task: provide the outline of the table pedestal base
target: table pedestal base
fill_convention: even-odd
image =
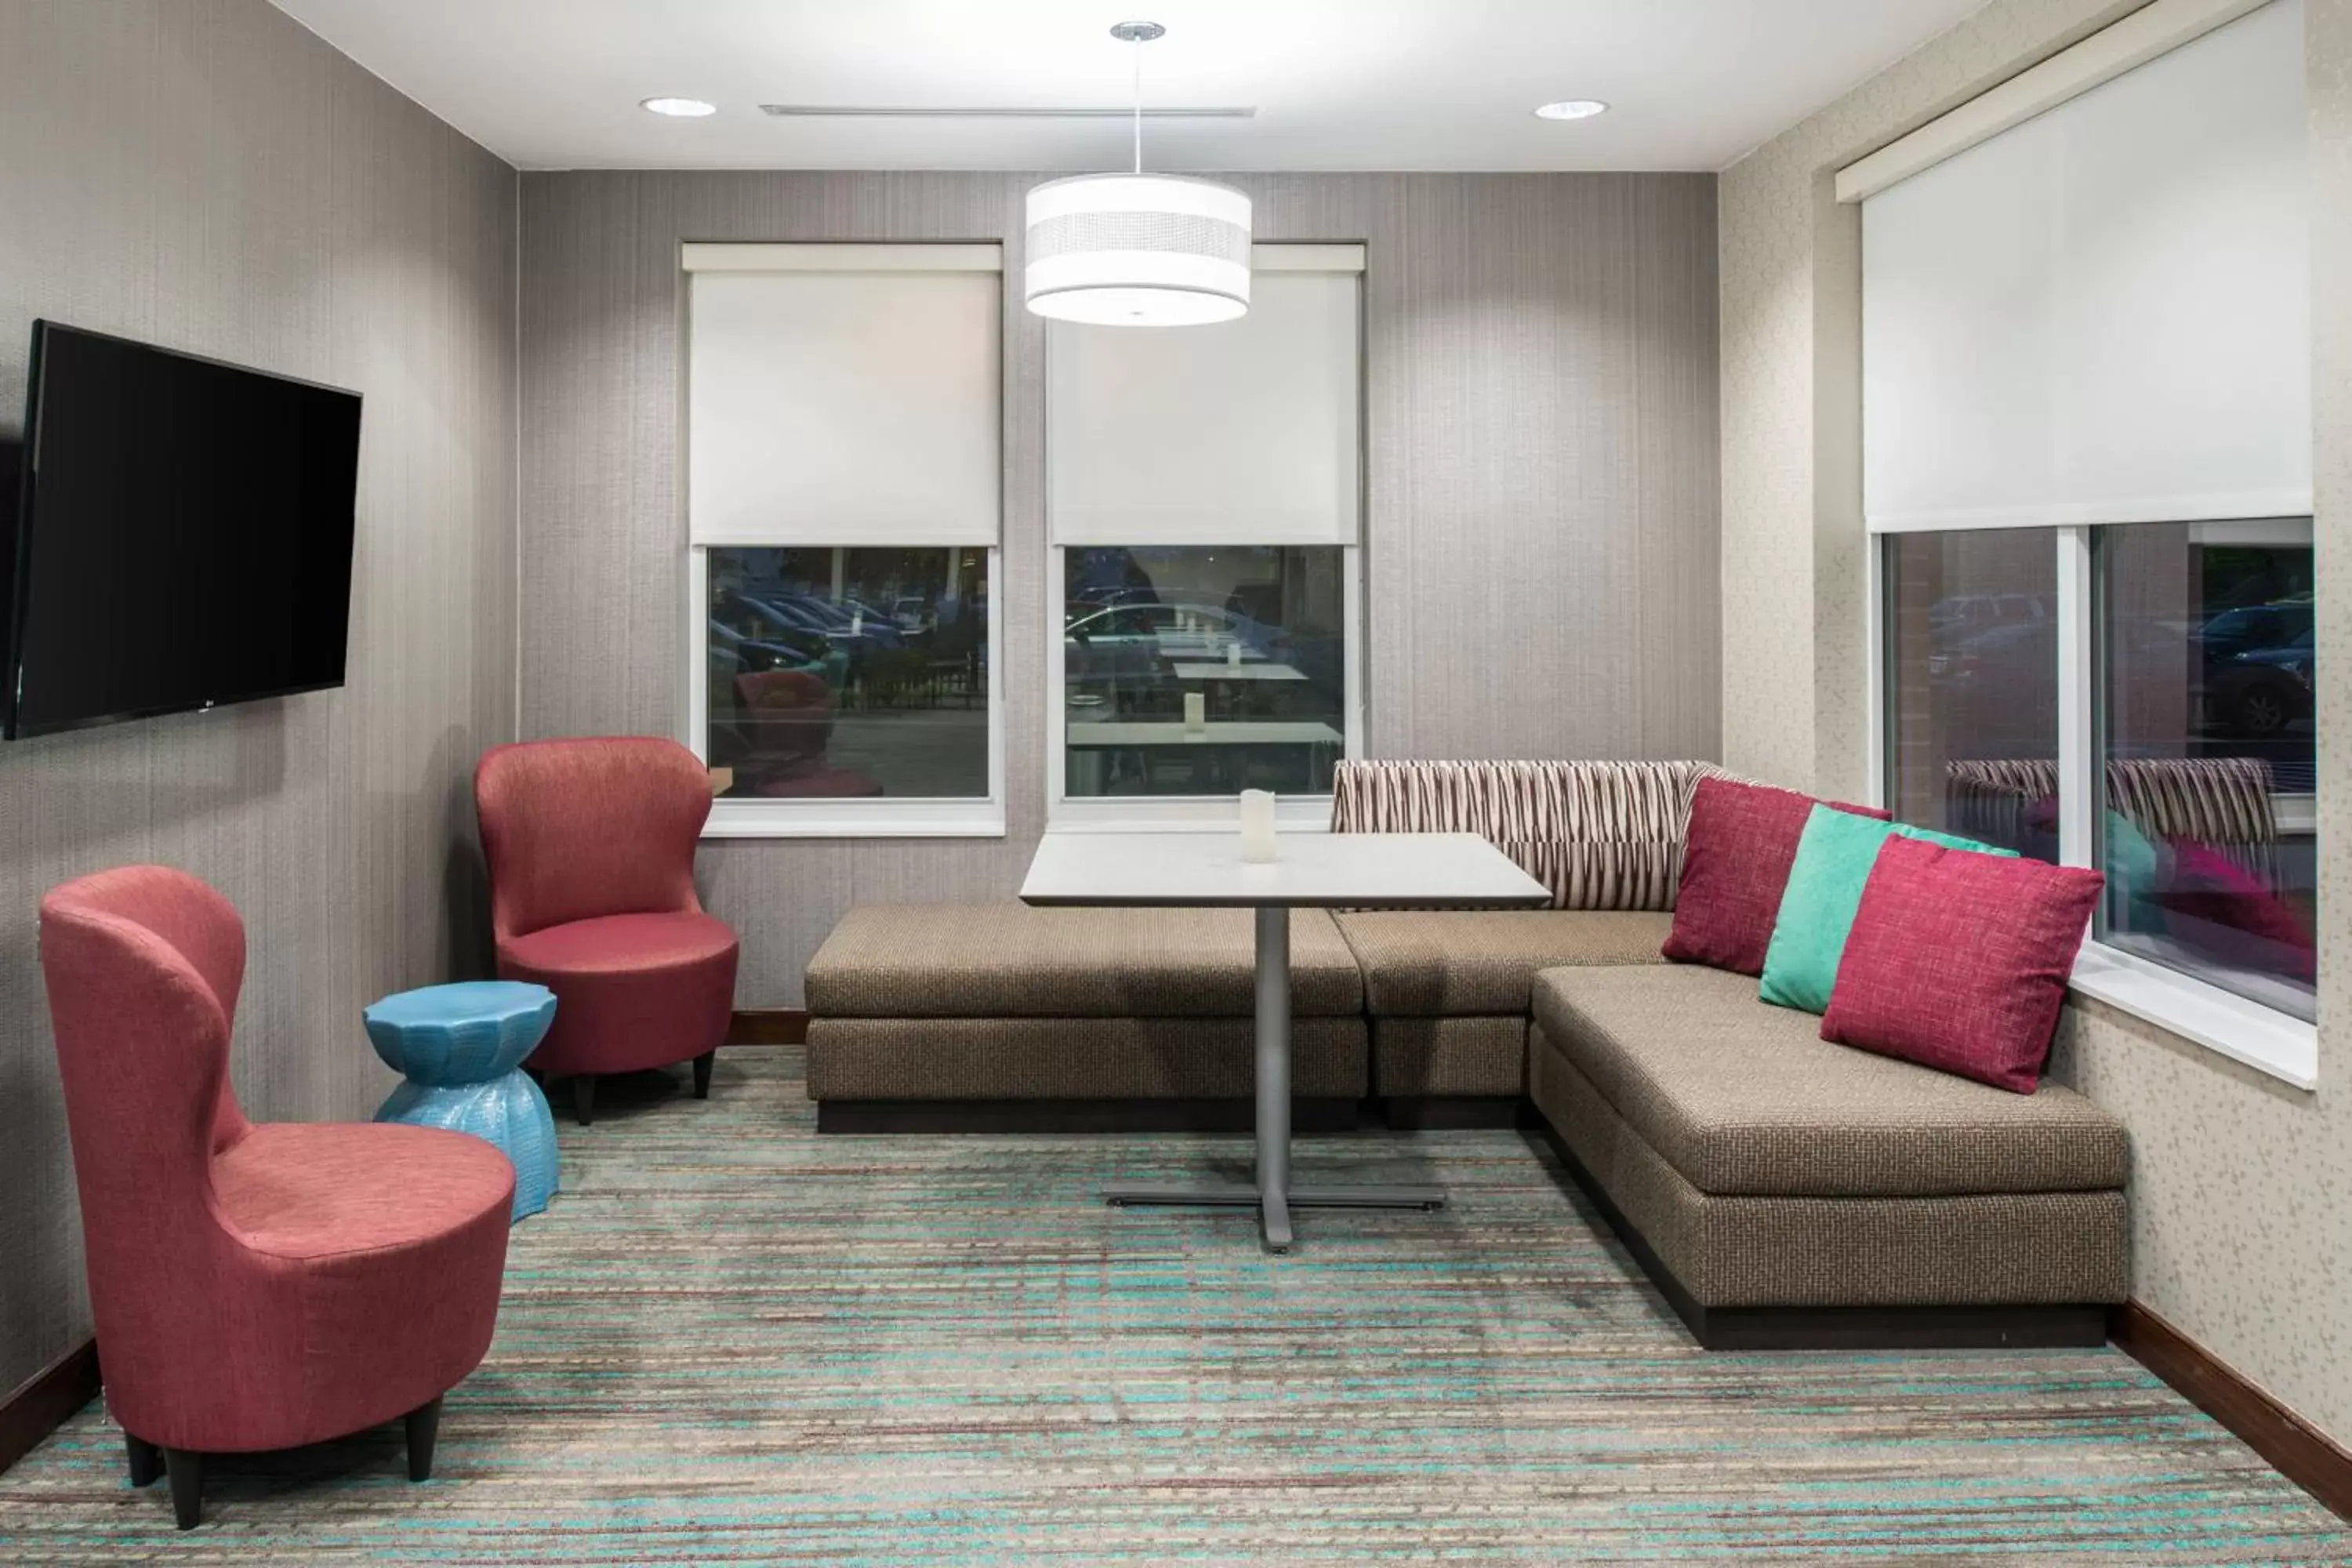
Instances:
[[[1366,1208],[1437,1210],[1446,1204],[1445,1190],[1433,1186],[1302,1186],[1274,1194],[1261,1194],[1255,1187],[1236,1184],[1192,1187],[1180,1184],[1132,1184],[1106,1186],[1102,1191],[1103,1202],[1113,1207],[1156,1205],[1177,1206],[1251,1207],[1260,1208],[1263,1236],[1268,1251],[1286,1253],[1294,1241],[1288,1215],[1291,1208]]]
[[[1292,1208],[1328,1207],[1434,1210],[1444,1206],[1445,1191],[1435,1186],[1291,1186],[1289,1178],[1290,1098],[1290,1036],[1289,910],[1278,905],[1257,908],[1255,924],[1255,1184],[1227,1184],[1202,1186],[1160,1184],[1120,1184],[1103,1188],[1103,1200],[1114,1208],[1134,1205],[1257,1207],[1260,1211],[1265,1245],[1271,1253],[1288,1253],[1294,1241],[1289,1212]]]

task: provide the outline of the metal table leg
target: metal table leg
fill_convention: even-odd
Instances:
[[[1290,1142],[1290,1058],[1291,997],[1288,908],[1264,905],[1255,910],[1255,1160],[1264,1241],[1269,1252],[1286,1253],[1293,1242],[1287,1209]]]
[[[1260,1210],[1264,1245],[1270,1253],[1288,1253],[1294,1241],[1289,1211],[1294,1207],[1412,1208],[1433,1210],[1444,1205],[1444,1189],[1433,1186],[1291,1186],[1289,1173],[1291,986],[1289,955],[1289,911],[1286,906],[1262,906],[1255,910],[1255,1136],[1256,1184],[1194,1186],[1150,1184],[1114,1184],[1103,1188],[1102,1197],[1108,1205],[1253,1206]]]

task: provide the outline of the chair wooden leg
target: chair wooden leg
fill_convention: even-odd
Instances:
[[[591,1124],[593,1121],[595,1083],[594,1076],[587,1074],[576,1074],[571,1079],[576,1123],[583,1127]]]
[[[413,1482],[421,1482],[430,1478],[443,1399],[438,1396],[404,1416],[409,1479]]]
[[[694,1058],[692,1064],[695,1098],[708,1100],[716,1052],[715,1048]]]
[[[146,1488],[163,1475],[163,1456],[160,1448],[126,1431],[124,1435],[128,1463],[129,1478],[132,1488]]]
[[[201,1521],[203,1472],[203,1456],[187,1450],[165,1447],[163,1451],[169,1481],[177,1528],[184,1531],[194,1529]]]

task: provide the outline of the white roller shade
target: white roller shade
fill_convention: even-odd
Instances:
[[[2309,153],[2304,84],[2302,0],[2278,0],[1869,197],[1864,205],[1865,507],[1872,527],[1882,531],[2294,515],[2311,510]]]
[[[1048,511],[1055,542],[1061,544],[1332,544],[1356,542],[1360,507],[1360,288],[1362,248],[1352,246],[1255,247],[1250,311],[1231,323],[1175,328],[1096,327],[1056,321],[1048,327],[1047,379]]]
[[[911,545],[993,544],[999,536],[1002,268],[996,247],[812,245],[689,247],[688,422],[690,536],[695,544]]]

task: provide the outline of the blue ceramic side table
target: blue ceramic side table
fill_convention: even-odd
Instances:
[[[377,1110],[375,1120],[447,1129],[473,1134],[496,1145],[509,1157],[517,1174],[511,1221],[542,1211],[558,1188],[557,1152],[552,1118],[542,1090],[519,1067],[542,1039],[553,1017],[557,998],[541,985],[510,982],[469,982],[427,987],[385,997],[364,1010],[365,1029],[379,1058],[407,1079]]]

